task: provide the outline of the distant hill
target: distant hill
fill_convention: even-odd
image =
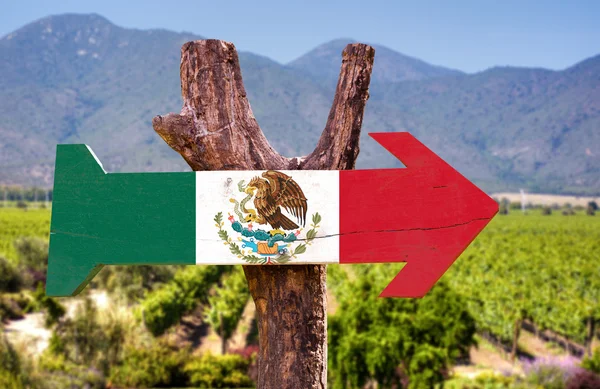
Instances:
[[[367,136],[367,132],[408,130],[468,177],[489,191],[512,190],[522,187],[529,190],[559,193],[600,194],[600,56],[589,59],[563,71],[514,68],[495,68],[472,75],[426,63],[374,44],[376,52],[370,98],[366,109],[358,168],[401,166]],[[78,15],[69,14],[48,17],[34,22],[0,39],[0,182],[51,186],[55,144],[85,142],[93,148],[108,171],[170,171],[187,170],[187,164],[152,131],[151,120],[154,115],[180,111],[179,57],[181,44],[201,36],[162,30],[137,30],[118,27],[99,15]],[[273,146],[285,156],[304,155],[312,150],[326,121],[339,71],[342,48],[351,40],[343,39],[327,43],[285,65],[251,53],[240,52],[243,77],[254,113]]]
[[[376,54],[371,83],[392,83],[409,80],[419,80],[438,77],[464,74],[459,71],[429,64],[421,60],[398,53],[386,47],[375,44],[370,44],[376,49]],[[292,68],[310,75],[319,80],[326,80],[335,85],[337,81],[341,64],[341,53],[347,44],[357,42],[353,39],[346,38],[336,40],[323,44],[288,64]]]

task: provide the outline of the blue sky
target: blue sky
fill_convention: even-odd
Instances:
[[[264,55],[282,63],[290,61],[322,43],[336,38],[349,37],[361,42],[382,44],[402,53],[419,58],[431,63],[471,72],[479,71],[497,65],[506,65],[562,69],[586,58],[600,54],[600,1],[525,1],[460,0],[452,1],[404,1],[348,0],[344,1],[288,0],[204,1],[200,0],[170,1],[105,0],[99,1],[77,0],[0,0],[0,37],[32,21],[53,14],[68,13],[98,13],[120,26],[139,29],[156,28],[192,32],[208,38],[217,38],[233,42],[238,49]]]

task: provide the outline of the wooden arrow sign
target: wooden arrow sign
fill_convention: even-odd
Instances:
[[[227,265],[238,264],[298,264],[407,262],[406,266],[380,295],[386,297],[422,297],[429,290],[498,211],[498,204],[408,133],[376,133],[370,135],[405,164],[407,168],[335,171],[214,171],[171,173],[106,173],[90,148],[85,145],[58,145],[57,150],[50,239],[49,263],[46,290],[49,296],[64,296],[78,294],[104,265],[215,264]]]

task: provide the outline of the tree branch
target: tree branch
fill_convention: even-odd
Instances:
[[[369,94],[368,90],[374,60],[375,50],[370,46],[362,44],[348,44],[344,50],[342,56],[342,65],[334,99],[325,128],[314,151],[305,159],[300,168],[304,170],[342,170],[353,169],[359,152],[359,141],[364,110]]]
[[[165,116],[158,116],[153,119],[153,128],[172,148],[183,156],[193,170],[259,170],[268,168],[283,169],[289,166],[289,160],[281,156],[269,145],[252,112],[243,83],[237,52],[233,44],[218,40],[206,40],[185,43],[182,47],[180,68],[182,95],[184,103],[180,114],[171,113]]]

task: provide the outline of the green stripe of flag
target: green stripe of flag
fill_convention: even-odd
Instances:
[[[76,294],[105,264],[195,264],[195,249],[196,230],[195,207],[195,173],[168,173],[106,174],[100,163],[86,145],[59,145],[57,149],[53,209],[52,213],[47,291],[49,295],[60,296]]]

